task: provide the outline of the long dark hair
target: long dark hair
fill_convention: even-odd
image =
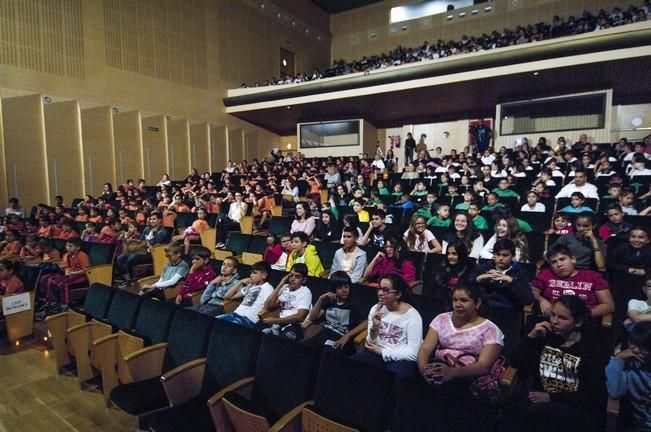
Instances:
[[[481,235],[476,228],[472,220],[468,214],[462,212],[458,212],[453,215],[452,220],[450,227],[450,233],[448,237],[450,241],[447,242],[451,244],[451,240],[460,239],[467,247],[470,251],[472,248],[472,243]],[[458,216],[463,215],[467,221],[467,227],[463,236],[459,238],[454,222]]]

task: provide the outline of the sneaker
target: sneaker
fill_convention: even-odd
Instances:
[[[130,280],[126,280],[124,281],[118,285],[118,288],[123,290],[128,289],[132,284],[133,286],[134,281]]]
[[[43,310],[35,312],[34,316],[34,320],[37,321],[44,321],[47,315],[45,310]]]
[[[217,249],[221,249],[225,248],[225,243],[220,243],[222,242],[218,243],[217,243],[216,247]]]

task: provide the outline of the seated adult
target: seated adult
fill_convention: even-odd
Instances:
[[[396,235],[388,224],[386,224],[386,212],[377,208],[372,214],[368,228],[362,239],[360,239],[359,244],[363,246],[368,245],[374,248],[383,248],[385,244],[385,238],[388,236],[396,237]]]
[[[493,249],[492,260],[481,262],[469,278],[471,282],[477,283],[485,293],[485,300],[491,308],[487,318],[499,326],[505,336],[504,355],[508,358],[520,335],[522,318],[522,307],[532,303],[534,299],[530,288],[531,276],[521,264],[515,261],[516,249],[514,242],[508,239],[501,239],[496,242]]]
[[[262,322],[266,327],[263,332],[282,336],[294,340],[300,341],[303,337],[303,330],[301,324],[307,317],[311,307],[312,295],[310,289],[304,285],[307,281],[308,269],[306,265],[302,263],[295,263],[291,268],[288,274],[282,279],[274,290],[269,296],[265,302],[264,307],[267,311],[279,310],[279,318],[269,316],[262,318]]]
[[[132,278],[133,267],[140,264],[153,262],[150,252],[150,247],[156,244],[164,244],[168,242],[169,233],[162,225],[162,214],[156,210],[149,215],[149,224],[142,232],[138,240],[127,240],[125,250],[116,260],[116,268],[125,281],[125,285],[129,284]]]
[[[554,243],[553,245],[565,246],[569,249],[576,260],[576,267],[580,269],[591,269],[603,272],[606,270],[606,248],[604,242],[594,233],[595,223],[595,218],[593,213],[581,213],[576,218],[573,233],[561,235]]]
[[[587,182],[588,178],[588,174],[586,168],[577,168],[575,172],[574,180],[566,185],[557,193],[556,198],[570,198],[573,192],[581,192],[586,199],[589,198],[599,199],[598,191],[596,186]]]
[[[353,359],[369,364],[385,368],[401,376],[414,376],[417,370],[416,362],[418,350],[422,341],[422,319],[418,311],[407,302],[408,288],[398,276],[388,275],[380,279],[378,291],[378,303],[372,307],[368,316],[368,334],[364,346],[365,350],[353,356]]]
[[[224,247],[229,231],[239,231],[241,218],[245,216],[249,205],[243,201],[242,193],[238,192],[234,194],[235,200],[230,203],[227,216],[223,218],[218,222],[217,229],[217,247],[220,248]]]
[[[576,269],[576,258],[566,246],[560,245],[553,245],[547,252],[545,257],[551,267],[542,270],[532,281],[531,285],[534,298],[543,316],[549,316],[553,305],[562,295],[576,295],[585,301],[591,312],[592,317],[601,317],[613,312],[615,305],[607,282],[600,274],[594,271],[585,269]]]
[[[367,324],[364,313],[350,296],[352,280],[344,271],[338,271],[330,274],[329,290],[318,298],[311,310],[309,315],[302,325],[305,330],[312,325],[324,320],[323,328],[315,335],[304,341],[306,344],[317,347],[329,347],[333,349],[341,349],[350,354],[354,352],[353,344],[349,343],[366,328]]]
[[[453,311],[440,314],[433,319],[425,339],[418,352],[418,365],[420,373],[427,382],[438,384],[461,378],[472,378],[488,374],[491,367],[499,355],[503,344],[503,335],[500,329],[484,316],[482,294],[481,290],[473,284],[458,284],[452,294]],[[455,368],[450,363],[457,364]]]
[[[393,237],[387,237],[385,241],[383,252],[378,252],[374,258],[368,265],[365,270],[362,280],[375,282],[380,280],[384,277],[390,275],[396,275],[409,285],[413,284],[416,280],[416,270],[412,261],[406,257],[404,242]]]
[[[537,324],[519,344],[514,353],[511,363],[518,371],[519,381],[525,383],[524,391],[506,403],[501,430],[546,432],[550,431],[583,432],[603,430],[606,398],[602,356],[590,330],[590,311],[582,299],[572,295],[562,295],[549,311],[549,319]]]
[[[420,214],[415,214],[411,219],[409,229],[404,232],[404,240],[407,246],[410,251],[428,253],[441,253],[442,247],[432,232],[427,229],[426,218]]]
[[[366,252],[357,246],[358,236],[357,231],[347,226],[343,231],[343,247],[336,251],[332,263],[330,278],[336,272],[342,271],[348,275],[353,283],[357,283],[362,276],[367,265],[367,256]]]
[[[307,206],[305,203],[300,202],[295,204],[295,220],[292,222],[290,231],[291,233],[300,232],[304,232],[308,237],[311,236],[316,226],[316,222],[314,217],[310,216]]]

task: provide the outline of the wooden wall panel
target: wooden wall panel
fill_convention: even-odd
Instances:
[[[259,141],[260,141],[258,132],[254,130],[250,132],[246,132],[244,136],[245,143],[244,148],[244,154],[243,159],[245,159],[249,162],[253,159],[259,157],[260,150],[259,149]]]
[[[46,152],[48,167],[48,178],[51,195],[63,195],[67,203],[72,202],[74,198],[81,197],[85,194],[84,183],[84,172],[82,154],[80,115],[78,101],[67,101],[44,105],[45,134],[46,138]]]
[[[211,126],[210,135],[210,149],[211,171],[215,172],[220,171],[226,166],[227,156],[227,130],[226,126]]]
[[[115,149],[115,160],[118,183],[122,183],[129,179],[136,181],[143,176],[142,142],[141,123],[140,111],[127,112],[114,114],[113,118]]]
[[[111,183],[115,187],[117,182],[113,126],[113,115],[109,105],[81,110],[81,114],[83,157],[85,189],[88,193],[94,196],[101,193],[104,183]]]
[[[143,151],[144,177],[149,184],[156,184],[163,175],[169,171],[169,161],[167,151],[167,122],[164,115],[142,118]]]
[[[168,145],[169,173],[172,179],[177,180],[185,179],[188,175],[190,170],[190,160],[189,155],[190,137],[189,124],[187,119],[172,121],[167,123],[168,139]]]
[[[244,138],[242,129],[237,128],[228,131],[228,142],[229,146],[228,159],[237,162],[241,162],[244,158]]]
[[[201,173],[208,171],[209,173],[211,168],[210,147],[210,125],[205,121],[204,123],[195,124],[190,126],[190,158],[191,166],[197,169]]]
[[[7,179],[7,167],[5,155],[5,150],[3,129],[2,112],[2,102],[0,99],[0,208],[6,208],[8,201],[9,197],[9,193]]]
[[[3,99],[2,113],[5,150],[9,194],[19,198],[23,207],[28,211],[34,205],[40,203],[49,203],[49,189],[45,150],[45,136],[43,107],[40,94]]]

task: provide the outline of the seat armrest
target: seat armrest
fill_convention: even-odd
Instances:
[[[196,306],[202,304],[200,303],[201,297],[202,295],[205,290],[200,290],[202,291],[197,291],[190,294],[193,306]]]
[[[91,266],[84,269],[88,280],[90,284],[96,283],[100,283],[106,285],[111,286],[112,282],[113,270],[113,264],[101,264],[97,265]]]
[[[219,403],[226,393],[233,391],[242,389],[245,387],[250,386],[254,383],[255,377],[251,376],[252,377],[246,377],[235,382],[225,387],[213,396],[206,402],[209,407],[215,406],[218,402]]]
[[[504,386],[509,387],[514,383],[517,373],[517,369],[516,369],[512,367],[509,367],[501,374],[500,379],[500,383]]]
[[[200,393],[206,366],[207,358],[201,358],[186,363],[175,368],[169,371],[165,374],[161,376],[161,382],[171,406],[176,406],[192,398]]]
[[[69,338],[71,334],[81,331],[81,330],[86,328],[90,329],[92,325],[92,322],[84,322],[86,323],[78,324],[68,328],[66,332]]]
[[[162,367],[167,345],[164,341],[163,343],[152,345],[124,356],[124,360],[134,381],[140,381],[160,376],[162,372]]]
[[[306,405],[310,405],[314,403],[314,401],[308,401],[298,405],[286,414],[281,417],[269,430],[269,432],[286,432],[295,430],[300,431],[301,414],[303,410]]]
[[[361,345],[361,344],[365,343],[366,339],[368,335],[368,330],[364,330],[361,332],[355,337],[354,342]]]
[[[137,279],[137,283],[139,284],[139,288],[142,288],[143,285],[151,284],[156,282],[160,279],[160,275],[151,275],[153,276],[148,276],[141,278]]]

